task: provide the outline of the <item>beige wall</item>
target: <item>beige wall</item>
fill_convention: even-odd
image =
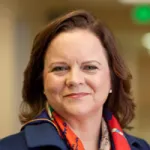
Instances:
[[[0,137],[2,137],[14,132],[15,131],[15,127],[14,122],[15,116],[14,111],[15,113],[14,106],[15,102],[14,87],[15,84],[14,75],[15,68],[14,63],[14,52],[15,46],[14,35],[14,31],[15,17],[11,11],[6,7],[1,5],[0,8],[0,63],[1,67],[0,80],[0,105],[0,116],[1,120],[0,127]]]
[[[138,88],[139,94],[139,98],[140,100],[138,104],[139,108],[139,131],[141,136],[146,137],[144,138],[149,140],[150,143],[150,56],[148,56],[146,52],[142,52],[141,50],[141,54],[140,52],[138,60],[139,67],[138,70],[139,74],[139,78],[138,83],[139,84]]]
[[[1,67],[0,80],[1,85],[0,86],[0,92],[1,90],[0,99],[0,116],[1,120],[0,127],[0,138],[10,135],[19,131],[21,126],[18,118],[19,110],[19,106],[22,100],[21,95],[22,84],[23,76],[23,72],[28,60],[32,42],[34,36],[37,31],[43,25],[40,25],[44,22],[40,16],[35,17],[35,14],[31,14],[27,10],[27,6],[21,5],[22,2],[17,0],[7,0],[5,1],[0,1],[0,63]]]

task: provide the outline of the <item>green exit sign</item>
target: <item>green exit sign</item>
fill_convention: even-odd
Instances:
[[[150,5],[139,5],[135,7],[132,9],[132,19],[138,23],[145,24],[149,24],[150,22]]]

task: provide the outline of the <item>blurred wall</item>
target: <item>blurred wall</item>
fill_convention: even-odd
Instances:
[[[14,122],[16,113],[15,115],[14,111],[15,112],[14,106],[16,105],[14,89],[15,88],[14,86],[16,81],[14,80],[15,78],[15,69],[16,69],[14,64],[15,60],[15,53],[14,55],[15,47],[15,38],[14,40],[15,32],[15,16],[8,8],[3,5],[0,5],[0,63],[1,67],[0,80],[1,85],[0,88],[1,93],[0,96],[0,116],[1,120],[0,127],[0,137],[2,137],[14,132],[15,126]]]
[[[150,143],[150,55],[147,55],[146,51],[141,51],[138,58],[139,65],[138,69],[139,77],[138,83],[139,99],[139,104],[138,102],[139,110],[138,116],[139,120],[139,130],[140,136],[144,137],[146,140],[147,138]]]

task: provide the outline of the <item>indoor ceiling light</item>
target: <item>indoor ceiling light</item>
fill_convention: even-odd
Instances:
[[[128,4],[146,4],[150,3],[150,0],[117,0],[121,3]]]
[[[142,38],[142,45],[147,49],[149,54],[150,54],[150,33],[148,33],[144,34],[144,36]]]

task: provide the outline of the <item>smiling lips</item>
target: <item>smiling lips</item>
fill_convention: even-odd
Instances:
[[[79,98],[89,95],[89,93],[70,93],[72,94],[65,95],[65,97],[74,98]]]

